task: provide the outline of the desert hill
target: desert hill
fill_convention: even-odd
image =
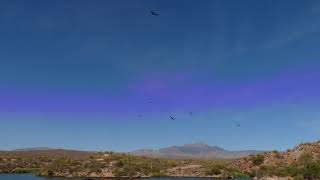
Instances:
[[[240,169],[244,173],[248,174],[252,176],[290,176],[302,176],[307,179],[311,179],[320,178],[320,141],[312,143],[307,143],[301,144],[292,149],[288,150],[285,152],[276,152],[278,151],[267,152],[255,155],[252,155],[239,160],[234,161],[230,166]]]

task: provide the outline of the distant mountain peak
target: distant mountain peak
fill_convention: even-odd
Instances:
[[[198,142],[194,143],[185,144],[182,146],[189,147],[209,147],[209,145],[205,143],[201,142]]]
[[[137,150],[130,153],[137,155],[150,156],[159,157],[180,158],[185,158],[206,159],[235,159],[244,157],[253,154],[257,153],[262,151],[229,151],[222,148],[218,146],[211,146],[205,143],[199,142],[195,143],[185,144],[181,146],[174,146],[162,148],[157,150],[145,149]]]

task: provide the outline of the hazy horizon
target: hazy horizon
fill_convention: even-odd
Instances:
[[[192,145],[199,144],[207,145],[213,147],[218,147],[228,151],[268,151],[277,150],[275,149],[270,150],[254,149],[227,149],[218,145],[210,144],[208,144],[204,142],[192,142],[190,143],[174,144],[163,147],[155,148],[141,147],[136,149],[132,149],[127,151],[114,151],[111,149],[75,149],[60,147],[54,147],[40,146],[26,147],[22,147],[14,149],[0,149],[0,151],[7,151],[26,150],[30,150],[34,149],[39,150],[45,149],[43,150],[53,150],[60,149],[67,150],[86,151],[109,152],[108,151],[118,152],[120,153],[133,152],[139,150],[158,150],[163,148],[174,147],[180,147],[188,145]]]
[[[203,142],[230,150],[285,150],[293,147],[302,142],[316,141],[320,136],[320,45],[320,2],[315,0],[260,1],[248,0],[239,1],[205,0],[200,2],[193,0],[141,0],[137,1],[115,0],[104,1],[92,0],[49,1],[33,0],[28,1],[12,0],[0,2],[0,148],[5,150],[32,147],[53,147],[82,150],[99,150],[130,151],[143,148],[157,149],[169,146],[197,142]],[[161,14],[155,17],[150,11]]]

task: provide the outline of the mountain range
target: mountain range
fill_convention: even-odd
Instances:
[[[163,148],[157,150],[149,149],[141,149],[134,151],[130,152],[131,154],[136,155],[151,157],[177,158],[178,159],[182,158],[199,159],[237,159],[245,157],[250,155],[260,153],[264,151],[249,150],[237,151],[230,151],[222,148],[218,146],[211,146],[204,143],[194,143],[192,144],[187,144],[180,146],[174,146]]]
[[[190,144],[186,144],[179,146],[173,146],[162,148],[157,150],[151,149],[141,149],[130,152],[129,153],[133,155],[145,156],[150,157],[170,158],[177,159],[237,159],[245,157],[254,154],[260,153],[265,151],[250,150],[234,151],[227,150],[218,146],[211,146],[204,143],[194,143]],[[92,153],[92,152],[69,150],[57,149],[45,147],[35,147],[31,148],[26,148],[16,149],[11,152],[18,152],[25,153],[23,152],[44,153],[48,153],[69,154],[69,153],[73,154]]]
[[[31,148],[27,148],[15,149],[12,151],[42,151],[57,150],[55,148],[43,147],[33,147]]]

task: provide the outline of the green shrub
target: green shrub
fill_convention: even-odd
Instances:
[[[251,177],[247,174],[242,172],[234,172],[234,174],[233,172],[231,176],[235,178],[247,179]]]
[[[167,175],[163,172],[153,172],[151,175],[151,177],[166,177]]]
[[[22,174],[27,173],[31,173],[36,174],[38,170],[39,169],[33,168],[17,168],[13,170],[13,173],[18,173]]]
[[[319,179],[320,177],[320,163],[314,162],[311,163],[305,166],[302,172],[302,175],[307,179]]]
[[[230,168],[232,167],[224,167],[222,171],[223,171],[223,176],[227,177],[242,178],[249,178],[250,176],[250,175],[246,173],[241,171],[239,168],[234,167]]]
[[[251,156],[251,158],[250,159],[254,165],[257,166],[261,165],[264,161],[264,157],[265,158],[263,154],[258,154]]]
[[[297,164],[301,166],[305,166],[313,162],[313,158],[312,154],[308,153],[303,153],[305,154],[300,155],[299,160],[298,158]]]
[[[304,179],[303,175],[297,175],[293,177],[293,180],[304,180]]]
[[[206,175],[217,175],[221,174],[221,172],[224,168],[222,165],[218,164],[213,164],[213,165],[206,167]]]

